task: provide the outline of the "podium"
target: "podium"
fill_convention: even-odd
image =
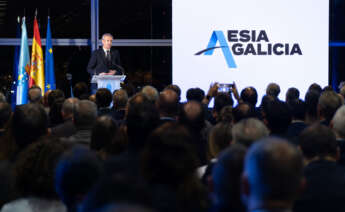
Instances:
[[[98,90],[100,88],[106,88],[111,91],[112,94],[115,90],[121,89],[120,84],[120,83],[124,81],[126,77],[125,75],[94,75],[92,79],[92,81],[97,83]]]

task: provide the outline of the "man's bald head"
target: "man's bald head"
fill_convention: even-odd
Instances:
[[[178,96],[176,92],[171,89],[167,89],[160,93],[158,100],[157,105],[159,111],[162,116],[167,116],[172,117],[177,115],[178,109]]]

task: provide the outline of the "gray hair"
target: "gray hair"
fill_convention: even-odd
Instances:
[[[112,34],[108,33],[104,33],[102,36],[102,40],[105,39],[103,38],[107,36],[112,38],[113,40],[113,38]]]
[[[148,86],[144,86],[141,91],[149,100],[150,101],[154,103],[155,102],[158,100],[159,94],[157,90],[157,89],[152,86],[146,85]]]
[[[62,107],[61,111],[65,114],[73,114],[74,111],[77,103],[79,102],[79,99],[77,98],[69,98],[65,100],[62,106]]]
[[[337,135],[343,139],[345,139],[345,106],[343,105],[337,110],[332,120],[333,125],[333,129]]]
[[[97,106],[94,102],[87,100],[81,100],[75,105],[75,109],[73,114],[74,118],[74,122],[77,128],[82,127],[92,127],[97,117]]]
[[[247,118],[249,119],[244,119],[239,122],[233,126],[232,130],[232,134],[234,143],[239,143],[248,147],[255,141],[268,136],[269,135],[269,131],[265,125],[259,120],[255,118]]]

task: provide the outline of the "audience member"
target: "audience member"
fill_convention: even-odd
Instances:
[[[101,162],[94,152],[92,152],[83,146],[75,146],[74,148],[64,154],[60,159],[57,165],[55,172],[55,187],[56,191],[60,198],[67,207],[68,212],[76,212],[79,205],[83,201],[87,194],[102,176],[103,176],[104,172],[103,166]],[[83,102],[88,100],[80,100]]]
[[[209,202],[206,191],[202,186],[196,175],[195,171],[198,165],[196,153],[190,143],[191,138],[185,128],[174,123],[166,123],[153,132],[149,139],[148,144],[143,153],[143,174],[149,185],[154,204],[158,211],[179,211],[183,212],[198,211],[207,211],[209,206]],[[162,196],[161,190],[164,189],[166,195]]]
[[[255,111],[253,107],[250,103],[245,103],[245,102],[237,105],[233,110],[233,122],[236,123],[242,120],[242,119],[251,118],[255,118],[256,116],[256,115]]]
[[[52,128],[51,129],[50,133],[52,136],[59,137],[67,137],[71,136],[76,133],[76,128],[73,122],[73,114],[77,104],[78,104],[79,100],[80,99],[74,98],[69,98],[65,100],[62,106],[61,113],[62,117],[64,122]]]
[[[105,88],[101,88],[97,90],[96,95],[96,103],[98,110],[97,109],[98,116],[101,116],[106,115],[111,116],[111,110],[110,105],[112,101],[112,95],[109,89]]]
[[[267,86],[266,91],[266,95],[269,95],[277,99],[280,93],[280,86],[278,84],[274,83],[271,83]]]
[[[59,199],[55,191],[54,182],[54,169],[61,154],[66,150],[68,146],[59,142],[56,140],[45,138],[45,139],[30,145],[19,155],[17,161],[15,162],[14,169],[16,177],[16,187],[18,199],[4,205],[1,211],[7,212],[18,211],[36,212],[37,211],[65,212],[66,208]]]
[[[148,100],[154,104],[158,100],[159,94],[156,88],[155,88],[151,86],[144,86],[141,91],[148,99]]]
[[[329,126],[331,120],[336,111],[343,103],[340,97],[333,91],[324,91],[321,95],[318,102],[318,114],[320,122],[326,126]]]
[[[296,99],[294,100],[289,101],[288,105],[291,113],[292,120],[287,130],[287,136],[293,143],[297,144],[299,134],[308,126],[305,122],[306,112],[306,103],[299,99]]]
[[[240,185],[241,181],[241,177],[243,170],[243,165],[244,159],[246,152],[246,148],[243,146],[238,144],[234,144],[222,152],[219,157],[217,162],[214,166],[212,172],[212,193],[211,191],[213,201],[212,208],[211,212],[226,212],[230,211],[245,212],[246,210],[245,206],[241,201],[241,189]]]
[[[31,86],[33,87],[29,88],[28,93],[28,100],[30,103],[39,104],[41,103],[42,97],[42,91],[40,87],[38,86]]]
[[[340,158],[338,162],[340,164],[344,166],[345,166],[345,106],[341,106],[336,112],[335,115],[334,115],[330,125],[334,133],[335,133],[337,142],[340,149]]]
[[[299,138],[299,144],[305,159],[304,175],[306,180],[304,191],[296,203],[294,209],[295,212],[306,211],[345,211],[345,205],[343,198],[345,195],[345,167],[338,165],[337,162],[340,156],[335,135],[330,128],[320,124],[316,124],[309,127],[302,132]]]
[[[126,90],[122,89],[118,89],[120,90],[115,91],[113,95],[113,112],[112,116],[114,120],[121,124],[125,117],[126,108],[128,100],[128,96]]]
[[[97,116],[97,108],[96,104],[88,100],[80,100],[75,106],[75,108],[73,114],[73,121],[76,128],[76,133],[71,136],[66,138],[62,138],[63,141],[69,142],[75,144],[81,144],[85,145],[89,147],[91,142],[91,137],[92,129],[96,120]]]
[[[187,90],[187,94],[186,95],[187,101],[191,101],[192,100],[197,101],[201,103],[204,98],[205,94],[203,90],[199,88],[191,88]]]
[[[167,89],[160,93],[157,103],[157,107],[159,111],[160,116],[161,124],[172,121],[176,121],[177,115],[178,115],[179,103],[178,96],[174,90],[170,89]]]
[[[243,145],[248,148],[256,141],[263,138],[267,137],[269,135],[269,131],[265,125],[259,120],[255,118],[247,118],[249,119],[244,119],[234,125],[232,129],[233,143],[239,144]]]
[[[77,82],[73,88],[73,95],[74,97],[79,99],[82,100],[87,100],[89,96],[89,93],[87,84],[84,82],[78,82],[78,84]]]
[[[285,103],[286,102],[288,104],[292,101],[298,100],[299,98],[299,96],[300,94],[298,89],[294,87],[291,87],[291,89],[290,87],[286,93]]]
[[[293,204],[299,193],[303,185],[303,161],[302,156],[296,147],[284,140],[273,137],[266,138],[252,145],[247,154],[245,159],[243,176],[242,177],[242,196],[248,211],[251,212],[263,211],[268,212],[292,211]]]

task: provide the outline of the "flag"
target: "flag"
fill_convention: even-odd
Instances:
[[[45,89],[46,91],[51,90],[55,90],[56,88],[54,70],[54,62],[53,53],[51,35],[50,22],[50,18],[48,15],[48,19],[47,30],[46,39],[45,64]]]
[[[43,54],[41,44],[41,42],[38,25],[36,17],[35,16],[34,23],[34,34],[32,43],[32,47],[31,64],[30,70],[29,87],[31,87],[35,85],[40,87],[42,91],[42,95],[44,95],[44,82],[45,84],[44,77]]]
[[[11,105],[13,110],[14,110],[16,103],[16,92],[17,86],[16,86],[18,75],[19,59],[20,45],[16,45],[18,46],[15,46],[14,53],[13,70],[13,80],[11,88]],[[18,38],[19,39],[21,35],[20,28],[20,17],[18,17],[17,24],[16,34],[16,38]]]
[[[16,98],[16,104],[18,105],[25,104],[27,103],[28,89],[28,76],[30,69],[30,60],[29,51],[25,21],[25,17],[24,17],[22,22],[22,26],[21,31],[22,31],[21,36],[21,42],[19,62],[18,71],[17,83]]]

